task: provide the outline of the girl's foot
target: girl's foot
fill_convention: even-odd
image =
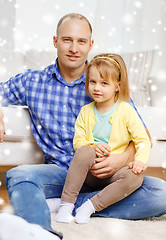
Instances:
[[[61,199],[59,198],[49,198],[51,199],[46,199],[46,201],[50,210],[51,213],[57,213],[60,207],[61,201]]]
[[[73,218],[72,213],[74,208],[74,204],[65,202],[62,201],[58,212],[56,216],[55,217],[55,221],[60,222],[67,223],[71,223],[73,221],[74,217]]]
[[[90,217],[94,212],[95,214],[95,209],[91,201],[88,199],[85,203],[80,206],[76,211],[75,222],[78,223],[89,223],[90,221]]]

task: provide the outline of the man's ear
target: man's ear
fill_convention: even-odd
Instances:
[[[94,40],[91,40],[90,45],[89,52],[90,52],[93,46],[94,42]]]
[[[57,47],[57,37],[55,36],[53,36],[53,44],[56,49]]]

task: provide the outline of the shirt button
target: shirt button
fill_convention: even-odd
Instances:
[[[63,108],[66,108],[66,105],[63,105]]]
[[[62,125],[63,128],[65,128],[65,125]]]
[[[71,155],[74,155],[73,151],[72,153],[71,151]]]
[[[68,93],[68,86],[65,86],[65,92]]]

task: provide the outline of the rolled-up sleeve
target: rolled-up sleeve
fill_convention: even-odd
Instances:
[[[23,74],[19,74],[14,77],[10,78],[7,82],[0,83],[0,102],[2,106],[15,105],[26,105],[26,83],[28,79],[28,72],[27,72]]]

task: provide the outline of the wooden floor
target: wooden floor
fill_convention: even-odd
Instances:
[[[4,166],[6,167],[0,167],[0,211],[3,211],[3,209],[9,206],[9,200],[7,190],[5,184],[5,175],[6,171],[8,171],[11,167]],[[145,175],[150,176],[158,177],[164,180],[166,180],[166,169],[164,169],[160,167],[150,167],[145,171]]]
[[[148,167],[146,171],[145,170],[145,175],[148,176],[152,176],[160,178],[166,181],[166,169],[161,167]]]

